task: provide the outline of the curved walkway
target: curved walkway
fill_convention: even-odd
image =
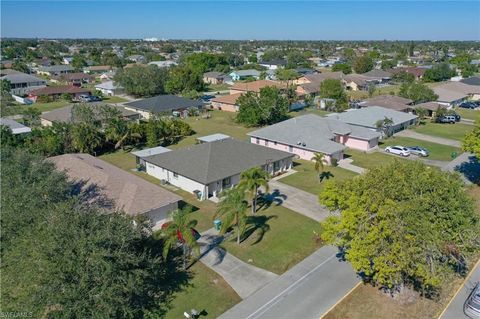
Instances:
[[[418,133],[412,130],[404,130],[394,134],[396,135],[394,136],[402,136],[425,141],[439,144],[451,146],[456,147],[461,147],[461,142],[455,140],[439,137]]]

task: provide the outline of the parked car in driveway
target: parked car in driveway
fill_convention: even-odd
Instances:
[[[456,117],[452,115],[445,115],[447,116],[442,116],[438,118],[437,117],[437,122],[440,123],[448,123],[453,124],[457,122]]]
[[[410,152],[406,147],[402,146],[389,146],[385,148],[385,152],[390,153],[406,157],[410,156]]]
[[[78,98],[79,101],[82,102],[91,102],[91,96],[88,94],[81,94]]]
[[[427,149],[417,146],[413,146],[409,147],[406,147],[409,151],[411,154],[423,157],[425,157],[429,156],[429,153]]]
[[[464,102],[459,105],[460,108],[473,109],[477,108],[479,106],[475,103],[471,102],[467,101],[468,102]]]
[[[469,318],[476,319],[480,319],[480,282],[476,284],[476,285],[472,292],[467,299],[464,304],[464,312]]]
[[[98,96],[90,96],[90,102],[97,102],[102,101],[102,98]]]

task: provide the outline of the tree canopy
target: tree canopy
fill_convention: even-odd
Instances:
[[[332,71],[335,72],[340,71],[344,73],[344,74],[348,74],[352,73],[352,68],[350,64],[344,63],[333,64]]]
[[[335,106],[331,110],[338,111],[342,111],[348,108],[348,101],[346,93],[340,80],[334,79],[325,79],[320,85],[320,97],[325,98],[336,99]]]
[[[150,65],[148,66],[134,66],[124,69],[119,69],[113,79],[124,87],[126,93],[139,97],[148,97],[166,93],[164,88],[167,77],[167,70],[158,67],[154,65]]]
[[[451,69],[449,64],[447,63],[441,63],[435,65],[431,68],[426,70],[424,75],[423,78],[425,81],[434,82],[438,82],[443,81],[455,76],[456,74],[455,70]]]
[[[372,282],[395,291],[401,290],[406,285],[432,292],[439,287],[447,274],[466,271],[465,257],[474,251],[478,251],[479,243],[478,234],[480,230],[478,216],[474,211],[472,199],[465,193],[461,179],[455,173],[447,173],[429,167],[418,161],[398,161],[372,169],[365,174],[348,181],[328,182],[320,195],[320,201],[330,209],[340,211],[339,215],[330,216],[322,223],[323,229],[322,238],[329,243],[339,246],[356,271],[362,273]]]
[[[406,82],[401,85],[399,92],[399,96],[401,96],[413,100],[415,104],[432,101],[436,100],[438,97],[431,88],[426,85],[422,83],[416,82]]]
[[[373,61],[371,57],[367,55],[356,57],[353,67],[356,73],[360,74],[365,73],[373,69],[374,65]]]
[[[478,120],[477,122],[474,129],[468,133],[466,135],[464,139],[462,147],[464,151],[467,151],[473,153],[476,157],[480,159],[480,123]]]

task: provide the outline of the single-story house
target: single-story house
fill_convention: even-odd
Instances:
[[[318,94],[320,90],[320,85],[324,80],[329,79],[334,79],[341,80],[344,76],[343,72],[340,71],[336,72],[331,72],[319,73],[307,74],[301,77],[293,82],[297,85],[296,92],[297,96],[303,96],[310,95],[314,96]]]
[[[357,104],[361,107],[375,106],[379,106],[390,109],[402,112],[409,112],[412,108],[411,103],[414,102],[410,99],[404,98],[399,96],[391,95],[382,95],[370,98],[369,98]]]
[[[215,133],[207,136],[204,136],[196,138],[198,144],[199,143],[207,143],[222,140],[229,138],[231,138],[230,136],[223,134],[219,133]]]
[[[260,76],[261,72],[257,70],[253,69],[248,69],[250,70],[242,70],[234,71],[229,74],[229,77],[234,81],[244,80],[249,78],[253,78],[257,80],[261,77]]]
[[[75,121],[72,111],[75,104],[71,104],[64,107],[42,113],[40,116],[41,124],[43,126],[51,126],[54,122],[63,123],[70,123]],[[123,119],[130,121],[134,121],[140,119],[140,114],[136,112],[127,109],[122,106],[112,105],[108,105],[120,113]],[[106,104],[101,102],[97,102],[95,103],[89,103],[84,105],[92,109],[95,114],[99,115],[101,107]]]
[[[241,173],[248,169],[259,166],[272,175],[280,174],[290,169],[292,164],[292,154],[233,139],[228,138],[221,140],[199,144],[143,158],[146,163],[146,172],[150,175],[196,195],[201,200],[218,197],[222,190],[231,188],[239,182]]]
[[[136,162],[138,168],[139,165],[139,169],[144,171],[146,163],[143,159],[145,157],[156,155],[171,151],[171,149],[164,147],[160,146],[156,146],[158,147],[149,148],[132,152],[130,153],[136,157]]]
[[[46,81],[42,79],[29,74],[21,73],[22,72],[14,73],[13,72],[5,75],[0,78],[2,80],[8,80],[10,83],[10,92],[15,95],[24,95],[28,93],[28,91],[44,88],[46,87]]]
[[[37,73],[49,76],[57,76],[63,74],[69,73],[73,73],[74,72],[74,68],[72,66],[68,65],[53,65],[51,66],[45,66],[39,67]]]
[[[460,82],[469,85],[480,86],[480,77],[478,76],[473,76],[475,77],[471,77],[460,80]]]
[[[336,119],[349,124],[361,127],[363,127],[378,131],[379,129],[377,126],[378,123],[386,118],[391,119],[393,123],[389,128],[391,133],[395,133],[399,131],[403,130],[416,123],[418,117],[412,114],[393,110],[378,106],[370,106],[365,108],[355,109],[350,109],[341,113],[334,113],[326,115],[329,118]]]
[[[433,89],[434,93],[438,95],[437,102],[445,105],[449,107],[455,106],[461,104],[465,99],[470,98],[476,100],[480,100],[480,86],[476,85],[471,85],[460,82],[459,81],[455,82],[451,81],[434,87]]]
[[[183,117],[186,116],[187,109],[193,108],[202,109],[204,105],[202,101],[194,100],[189,99],[173,95],[159,95],[157,96],[127,103],[124,105],[126,109],[140,113],[143,118],[149,119],[152,114],[168,112],[168,113],[177,112]]]
[[[375,84],[378,82],[377,81],[369,77],[365,76],[361,74],[347,74],[349,75],[345,75],[343,79],[343,83],[346,89],[354,91],[365,90],[367,89],[369,84]]]
[[[28,127],[11,119],[5,118],[0,118],[0,126],[5,126],[9,127],[14,135],[21,134],[30,133],[32,129]]]
[[[389,70],[393,77],[394,76],[403,72],[414,75],[415,79],[417,80],[422,79],[427,69],[426,68],[412,67],[397,67],[399,68],[394,68]]]
[[[83,94],[90,94],[91,89],[68,85],[64,85],[62,86],[52,86],[34,90],[28,92],[28,97],[33,101],[37,101],[39,96],[49,96],[54,100],[59,98],[63,94],[71,94],[74,99],[78,97]]]
[[[413,111],[414,110],[417,108],[422,108],[427,110],[428,112],[428,116],[431,117],[435,117],[435,115],[439,108],[445,108],[446,110],[446,106],[437,102],[436,102],[430,101],[432,102],[427,102],[418,104],[412,107]]]
[[[104,95],[109,96],[113,96],[117,95],[122,94],[124,93],[124,89],[123,87],[119,85],[114,83],[114,81],[107,81],[102,83],[95,85],[95,89],[99,91]]]
[[[287,65],[287,61],[283,59],[275,59],[277,60],[265,61],[261,61],[259,64],[259,65],[267,68],[270,70],[277,70],[277,69],[285,67]]]
[[[131,55],[126,58],[126,60],[132,61],[136,63],[142,63],[146,61],[146,60],[145,56],[137,54],[133,55]]]
[[[290,119],[249,133],[252,143],[279,150],[285,151],[295,155],[302,159],[310,160],[318,153],[324,154],[326,163],[331,164],[334,159],[339,160],[343,159],[343,152],[348,147],[364,151],[377,147],[380,133],[367,128],[351,125],[335,119],[309,114]]]
[[[77,86],[81,86],[83,84],[89,83],[95,80],[94,79],[91,75],[81,72],[77,72],[79,73],[70,73],[64,74],[57,76],[52,77],[51,81],[54,82],[65,82],[69,85]]]
[[[220,72],[216,72],[212,71],[213,72],[207,72],[203,74],[203,81],[208,84],[222,84],[225,76],[225,74]]]
[[[214,109],[232,112],[238,112],[240,107],[236,104],[237,100],[244,93],[234,93],[236,94],[222,95],[218,96],[212,99],[211,102],[211,108]]]
[[[381,69],[374,69],[369,71],[362,74],[364,76],[371,79],[371,80],[376,82],[378,84],[384,83],[388,83],[391,79],[392,77],[392,73],[385,71]]]
[[[0,76],[3,76],[13,74],[25,74],[25,73],[12,69],[0,69]]]
[[[63,57],[62,62],[62,64],[69,65],[73,62],[73,57]]]
[[[288,87],[284,84],[276,81],[266,80],[258,80],[256,81],[240,83],[235,83],[230,89],[230,94],[245,93],[250,92],[259,93],[262,88],[269,87],[275,87],[281,90],[283,90],[287,88]]]
[[[122,210],[127,214],[133,216],[143,215],[148,217],[152,223],[154,229],[158,229],[163,224],[169,220],[169,214],[173,211],[178,208],[178,202],[182,200],[181,197],[167,190],[146,181],[142,179],[100,159],[87,154],[66,154],[49,158],[54,164],[59,171],[65,171],[67,175],[72,182],[77,183],[85,190],[96,187],[98,192],[93,200],[98,199],[96,203],[101,203],[106,208],[112,210]]]
[[[89,74],[100,73],[104,73],[108,72],[112,70],[112,67],[107,65],[100,65],[98,66],[93,66],[85,67],[84,70],[85,73],[91,73]]]
[[[166,68],[171,67],[177,65],[177,62],[169,60],[165,60],[167,61],[152,61],[147,64],[150,65],[155,65],[159,68]]]

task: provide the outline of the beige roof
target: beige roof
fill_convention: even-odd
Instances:
[[[426,103],[421,103],[414,106],[414,108],[423,108],[432,111],[437,111],[437,110],[439,107],[444,108],[446,108],[445,105],[440,104],[436,102],[424,102]]]
[[[249,91],[257,93],[259,93],[261,88],[268,87],[276,87],[280,89],[285,89],[286,85],[275,81],[267,80],[257,80],[259,81],[255,81],[242,83],[237,82],[229,89],[232,90],[245,91],[249,92]]]
[[[405,111],[411,108],[408,104],[412,103],[413,101],[409,99],[397,96],[391,95],[382,95],[374,97],[365,100],[360,104],[363,106],[379,106],[399,111]]]
[[[226,104],[235,105],[237,100],[243,93],[236,93],[234,94],[226,95],[222,95],[215,98],[210,101],[220,103]]]
[[[158,208],[180,201],[181,197],[160,187],[146,181],[136,176],[106,162],[88,154],[66,154],[49,158],[55,165],[58,170],[65,171],[72,181],[81,182],[85,182],[84,188],[94,185],[99,187],[103,195],[114,201],[116,208],[124,210],[128,215],[136,215],[146,213]]]
[[[349,74],[345,76],[344,79],[347,83],[351,83],[352,82],[360,86],[362,86],[366,85],[367,81],[371,80],[371,78],[365,76],[360,74]]]
[[[451,81],[453,82],[448,82],[444,84],[439,85],[433,88],[434,92],[436,89],[449,90],[459,93],[466,94],[466,95],[471,94],[480,94],[480,88],[479,86],[471,85],[460,82],[455,82]]]
[[[310,74],[304,76],[304,77],[308,82],[316,85],[319,86],[321,82],[322,82],[327,79],[342,79],[344,75],[342,71],[339,71],[335,72],[329,72]]]

